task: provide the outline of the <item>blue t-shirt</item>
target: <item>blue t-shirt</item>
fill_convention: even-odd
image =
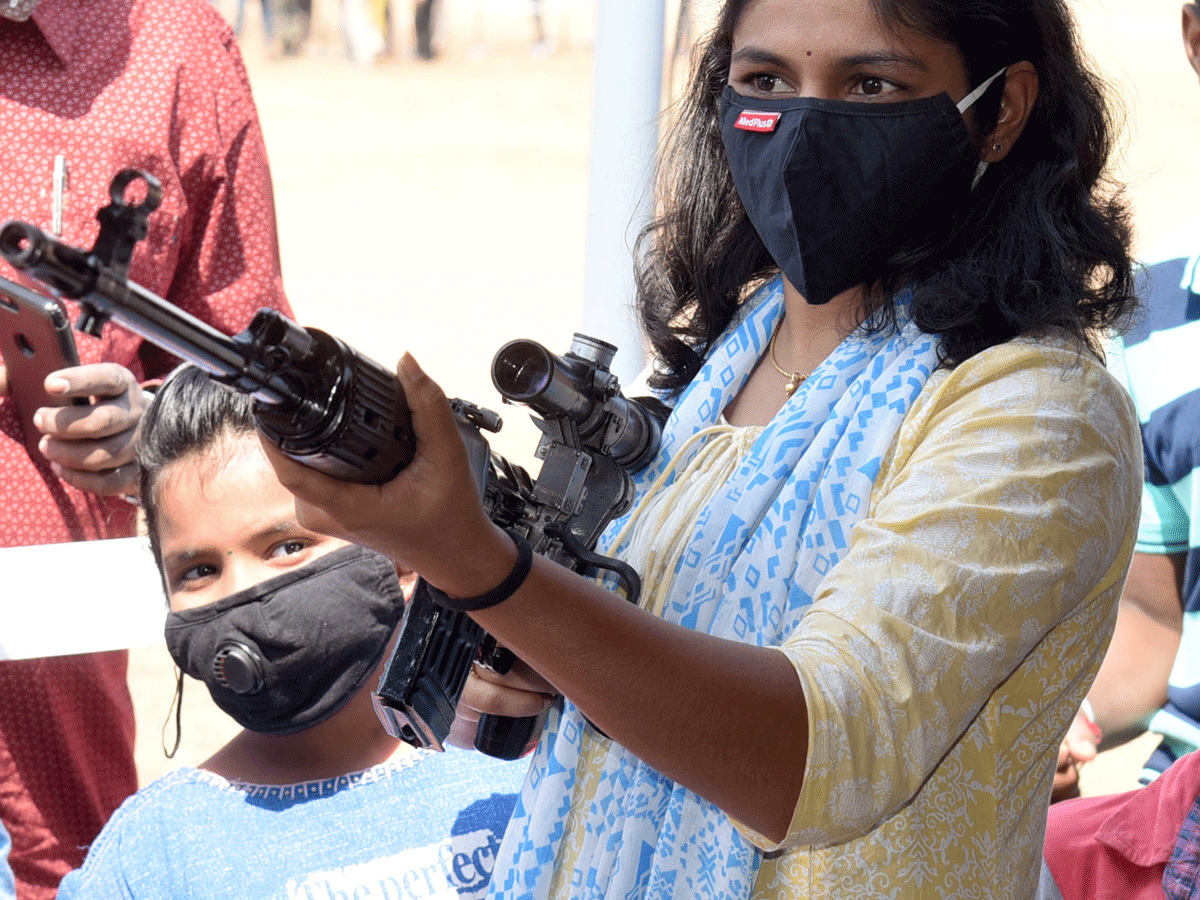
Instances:
[[[1186,554],[1183,590],[1183,629],[1180,647],[1169,680],[1167,705],[1150,719],[1147,728],[1164,735],[1164,741],[1148,763],[1142,780],[1150,780],[1181,755],[1200,747],[1200,520],[1192,514],[1200,505],[1200,368],[1200,218],[1173,232],[1145,255],[1140,293],[1146,305],[1143,317],[1124,337],[1124,350],[1114,354],[1112,370],[1125,381],[1135,401],[1142,430],[1146,468],[1137,550],[1145,554]]]
[[[6,829],[0,823],[0,900],[15,900],[15,880],[7,859],[11,848],[11,841]]]
[[[483,897],[528,761],[503,762],[472,751],[450,750],[444,753],[422,751],[366,771],[329,780],[286,786],[235,785],[215,774],[191,768],[174,770],[136,793],[116,811],[90,849],[83,866],[65,877],[57,895],[64,900],[134,898],[138,900],[234,900],[401,900],[439,898],[458,900]]]

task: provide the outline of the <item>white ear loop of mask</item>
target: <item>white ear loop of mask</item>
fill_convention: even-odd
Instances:
[[[1008,67],[1002,68],[982,83],[962,99],[957,105],[958,111],[963,114],[983,95],[996,79],[1006,72]],[[989,165],[987,161],[981,160],[978,165],[971,186],[973,191]]]

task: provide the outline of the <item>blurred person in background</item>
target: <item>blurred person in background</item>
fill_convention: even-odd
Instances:
[[[1200,747],[1200,470],[1200,367],[1196,363],[1196,349],[1200,344],[1200,218],[1195,218],[1160,240],[1144,254],[1139,289],[1145,304],[1144,314],[1110,352],[1110,368],[1127,386],[1138,409],[1145,454],[1145,481],[1136,551],[1120,603],[1115,631],[1104,662],[1061,748],[1054,797],[1061,799],[1078,793],[1078,766],[1092,760],[1106,735],[1110,745],[1148,730],[1163,737],[1144,766],[1139,780],[1148,784],[1180,757]],[[1182,37],[1187,62],[1200,74],[1200,6],[1189,2],[1182,7]]]
[[[274,52],[275,32],[275,0],[261,0],[261,20],[264,44],[269,55]],[[245,13],[248,0],[238,0],[235,16],[234,30],[240,41],[244,36]]]
[[[97,210],[109,203],[109,181],[124,167],[146,170],[161,182],[164,196],[132,258],[129,277],[228,334],[241,331],[260,306],[287,310],[281,277],[271,180],[255,105],[233,32],[212,4],[201,0],[5,0],[0,3],[0,145],[6,163],[0,186],[0,220],[21,219],[45,228],[75,246],[92,247],[98,232]],[[122,800],[138,788],[134,759],[134,715],[126,679],[126,652],[0,662],[0,819],[12,838],[10,860],[20,900],[50,900],[63,874],[81,863],[87,847]],[[37,422],[44,434],[38,454],[27,453],[12,398],[0,400],[0,548],[133,536],[137,509],[121,497],[137,491],[132,439],[147,401],[140,384],[167,374],[174,361],[132,334],[110,324],[101,339],[76,335],[81,364],[47,379],[51,393],[91,399],[91,405],[42,409]],[[39,286],[0,262],[0,274],[38,290]]]
[[[415,5],[414,16],[414,23],[417,57],[423,60],[433,60],[436,56],[436,51],[434,45],[435,19],[437,0],[419,0]]]
[[[1100,796],[1068,799],[1053,804],[1048,812],[1043,867],[1036,900],[1174,900],[1195,900],[1200,882],[1200,753],[1192,752],[1184,755],[1149,785],[1131,791]]]
[[[531,13],[534,31],[534,38],[531,49],[534,54],[544,55],[553,51],[553,44],[548,37],[545,21],[543,0],[531,0]]]

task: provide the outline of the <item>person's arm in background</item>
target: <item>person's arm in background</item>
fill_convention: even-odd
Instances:
[[[133,462],[133,436],[149,400],[131,371],[115,363],[99,363],[63,369],[51,374],[46,381],[47,393],[91,399],[88,406],[43,407],[35,416],[35,424],[45,433],[38,447],[59,477],[76,488],[103,496],[133,493],[137,484],[137,469]],[[8,395],[7,372],[0,362],[0,400]]]
[[[63,396],[91,398],[92,403],[86,406],[43,407],[35,415],[35,424],[44,433],[38,447],[59,477],[78,489],[101,495],[134,494],[137,486],[137,467],[134,462],[133,443],[139,421],[150,400],[129,369],[115,363],[98,363],[59,370],[46,378],[46,392]]]
[[[1088,696],[1094,723],[1083,708],[1077,714],[1061,746],[1053,796],[1057,800],[1076,795],[1078,786],[1077,766],[1095,759],[1101,740],[1107,737],[1109,746],[1137,736],[1148,717],[1166,702],[1168,680],[1180,643],[1183,615],[1182,589],[1185,554],[1135,553],[1120,602],[1112,641]]]
[[[1088,696],[1098,725],[1110,739],[1126,738],[1166,701],[1168,679],[1179,647],[1183,616],[1182,589],[1185,554],[1158,555],[1136,552],[1118,609],[1117,623],[1109,650]]]

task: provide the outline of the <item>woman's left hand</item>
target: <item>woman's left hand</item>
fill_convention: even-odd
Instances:
[[[447,742],[458,747],[473,748],[479,719],[484,714],[515,718],[538,716],[556,701],[558,692],[534,670],[519,659],[507,674],[501,675],[476,662],[464,686]]]

